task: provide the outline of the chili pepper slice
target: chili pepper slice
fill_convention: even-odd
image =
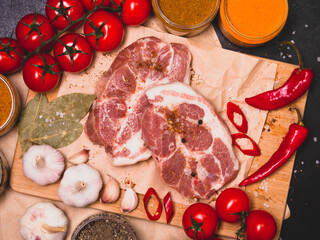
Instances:
[[[166,218],[167,224],[169,223],[173,216],[173,206],[170,195],[170,192],[168,192],[164,198],[163,200],[164,204],[165,214],[166,212]]]
[[[256,108],[264,110],[272,110],[280,108],[285,106],[291,103],[305,93],[310,86],[314,75],[312,69],[304,69],[303,63],[299,52],[297,48],[293,43],[288,41],[280,42],[280,45],[288,44],[292,46],[295,50],[297,54],[299,62],[299,68],[294,69],[291,75],[286,82],[282,86],[277,89],[264,92],[255,96],[245,99],[246,103]]]
[[[245,133],[247,133],[248,129],[248,123],[246,118],[244,114],[238,105],[235,104],[231,102],[228,102],[227,105],[227,114],[228,118],[233,125],[235,126],[238,131]],[[234,120],[234,113],[235,113],[239,114],[242,118],[242,121],[240,125],[236,124]]]
[[[236,133],[231,135],[232,139],[234,145],[245,154],[251,156],[257,156],[261,155],[260,149],[256,142],[247,135],[243,133]],[[245,138],[250,140],[253,146],[253,148],[251,149],[242,149],[240,145],[235,141],[240,138]]]
[[[154,188],[150,187],[152,188],[149,188],[144,196],[143,200],[144,204],[144,207],[147,215],[150,220],[153,221],[159,220],[160,217],[162,212],[162,206],[161,201],[159,197]],[[158,202],[158,206],[156,212],[152,216],[148,210],[147,205],[149,199],[151,195],[153,195],[157,198]]]
[[[277,150],[266,163],[255,172],[241,182],[240,182],[239,186],[243,186],[251,184],[259,181],[265,178],[275,171],[280,167],[287,161],[306,139],[308,133],[308,129],[303,126],[301,119],[301,114],[296,108],[292,108],[297,111],[299,119],[298,123],[290,124],[288,132]]]

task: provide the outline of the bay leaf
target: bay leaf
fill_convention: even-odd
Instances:
[[[42,110],[41,113],[43,115],[43,119],[48,122],[52,122],[56,120],[63,119],[67,120],[80,121],[88,112],[92,104],[96,97],[96,95],[92,94],[74,93],[70,93],[72,94],[67,94],[59,97],[50,102],[45,109]]]
[[[41,117],[40,113],[45,107],[48,103],[48,100],[46,94],[37,94],[33,99],[29,101],[25,109],[21,112],[20,119],[18,125],[18,135],[21,146],[21,153],[20,157],[22,156],[33,143],[27,140],[32,137],[34,129],[38,128],[42,123],[41,122]]]
[[[59,148],[64,147],[69,145],[79,138],[83,130],[83,125],[78,122],[70,120],[65,119],[61,119],[52,122],[44,126],[40,126],[39,128],[34,130],[34,135],[28,140],[36,144],[46,144],[51,146],[55,148]]]

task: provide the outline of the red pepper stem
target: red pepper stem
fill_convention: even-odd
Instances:
[[[290,41],[282,41],[281,43],[280,41],[280,46],[287,45],[289,45],[293,47],[298,57],[299,64],[299,68],[301,71],[304,67],[304,66],[301,55],[296,45]]]
[[[292,107],[289,108],[290,111],[295,110],[298,116],[298,123],[297,124],[301,126],[304,126],[302,119],[302,116],[298,108]]]

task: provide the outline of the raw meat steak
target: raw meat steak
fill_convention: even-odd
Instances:
[[[143,114],[142,121],[142,137],[155,159],[160,170],[160,174],[165,183],[172,187],[186,197],[206,199],[214,192],[235,178],[239,169],[239,163],[235,156],[232,146],[232,140],[229,131],[224,123],[217,114],[212,106],[208,101],[189,86],[178,82],[156,86],[145,91],[150,104]]]
[[[109,69],[97,82],[96,87],[97,98],[86,123],[85,131],[90,140],[95,144],[101,145],[105,146],[106,152],[112,156],[112,165],[129,165],[147,159],[151,156],[151,152],[145,146],[144,142],[141,137],[141,121],[142,115],[145,109],[149,104],[145,95],[145,90],[150,87],[175,81],[179,81],[190,84],[190,69],[191,55],[187,48],[181,44],[173,43],[169,44],[155,37],[147,37],[138,40],[122,50],[115,59]]]

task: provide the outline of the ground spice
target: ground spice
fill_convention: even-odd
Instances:
[[[227,14],[231,23],[236,30],[245,35],[251,37],[264,37],[271,34],[280,28],[286,16],[287,12],[287,7],[286,0],[267,0],[269,1],[261,0],[229,0],[226,4]]]
[[[195,1],[185,0],[159,0],[158,3],[161,10],[166,17],[173,22],[182,25],[195,25],[200,23],[209,18],[214,9],[216,5],[217,0],[199,0]]]
[[[10,91],[7,85],[1,80],[0,81],[0,127],[5,123],[9,116],[11,111],[12,105],[12,99]]]

